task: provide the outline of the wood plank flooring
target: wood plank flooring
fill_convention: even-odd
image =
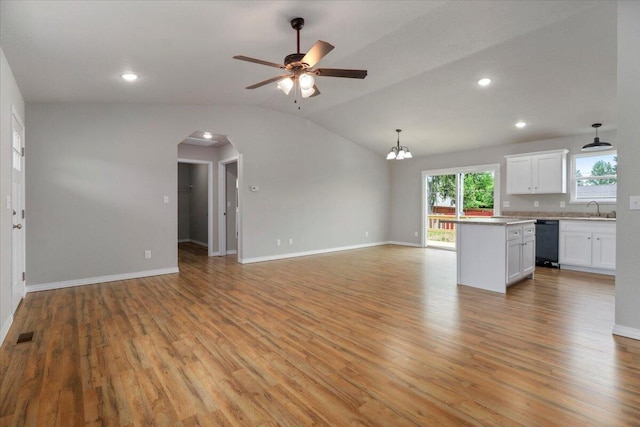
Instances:
[[[506,296],[455,284],[455,252],[388,246],[240,266],[232,257],[208,258],[204,249],[184,243],[179,250],[180,274],[176,274],[28,294],[18,310],[14,323],[0,351],[0,425],[209,426],[307,425],[452,426],[478,425],[495,426],[640,426],[640,342],[612,335],[614,304],[614,279],[606,276],[538,268],[534,279],[512,286]],[[34,342],[15,344],[19,333],[34,331]]]

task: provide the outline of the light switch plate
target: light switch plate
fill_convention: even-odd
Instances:
[[[166,204],[170,203],[169,202],[169,196],[164,196],[163,198],[163,202]]]
[[[630,209],[633,210],[640,210],[640,196],[630,196]]]

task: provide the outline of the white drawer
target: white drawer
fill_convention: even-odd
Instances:
[[[524,237],[531,236],[535,235],[535,224],[528,224],[524,226],[523,227],[523,235]]]
[[[510,240],[521,239],[523,233],[522,226],[517,226],[513,227],[508,227],[507,230],[507,240]]]

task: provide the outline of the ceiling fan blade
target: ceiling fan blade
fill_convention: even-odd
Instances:
[[[246,87],[246,89],[253,89],[261,87],[268,84],[291,76],[289,74],[285,74],[283,75],[277,76],[260,82],[250,86]]]
[[[343,69],[323,68],[319,68],[312,72],[316,75],[327,77],[336,77],[349,78],[364,79],[367,75],[367,70],[359,70]]]
[[[284,65],[278,64],[271,62],[253,58],[241,55],[237,55],[232,57],[235,59],[259,64],[278,68],[284,68]]]
[[[332,50],[334,49],[334,46],[324,41],[318,40],[307,53],[306,53],[301,62],[308,64],[309,67],[312,67],[316,64],[326,55]]]

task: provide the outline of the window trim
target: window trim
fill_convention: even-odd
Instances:
[[[587,200],[585,199],[577,199],[577,194],[576,186],[577,188],[576,167],[576,159],[578,158],[602,156],[607,156],[612,155],[617,156],[617,150],[612,150],[583,153],[576,153],[571,156],[570,179],[569,183],[570,185],[570,204],[586,204],[592,201],[596,201],[602,204],[611,204],[615,205],[617,202],[617,194],[615,199],[607,198],[595,198]],[[603,179],[615,177],[610,174],[602,177]],[[617,173],[615,176],[617,180]]]

